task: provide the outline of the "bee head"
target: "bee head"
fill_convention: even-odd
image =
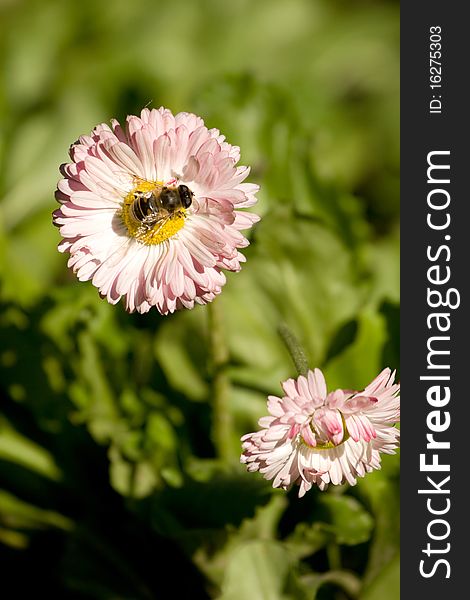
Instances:
[[[185,185],[180,185],[178,188],[179,194],[181,201],[182,204],[184,208],[188,208],[192,203],[192,198],[195,194]]]

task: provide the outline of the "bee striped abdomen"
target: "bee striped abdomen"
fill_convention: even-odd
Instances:
[[[158,208],[152,206],[152,199],[144,196],[138,196],[136,193],[135,199],[131,206],[130,210],[134,219],[139,222],[144,222],[147,216],[152,214],[158,212]]]
[[[177,233],[184,224],[186,210],[191,206],[194,194],[186,185],[180,185],[176,187],[171,186],[158,186],[153,189],[145,189],[142,183],[137,188],[130,192],[126,198],[123,209],[123,219],[128,229],[130,235],[142,243],[149,244],[154,244],[162,242]]]

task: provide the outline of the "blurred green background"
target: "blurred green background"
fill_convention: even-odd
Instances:
[[[399,3],[391,0],[128,1],[1,0],[0,5],[0,273],[1,402],[0,415],[0,595],[7,600],[44,592],[48,598],[86,599],[219,598],[223,600],[394,600],[398,599],[398,456],[385,457],[382,468],[350,488],[343,486],[297,500],[297,489],[282,493],[238,463],[241,434],[257,429],[257,419],[266,413],[266,394],[280,394],[279,381],[296,373],[276,329],[286,321],[306,348],[311,366],[324,368],[329,386],[361,389],[385,366],[398,367],[399,53]],[[253,229],[243,272],[230,275],[217,305],[227,357],[221,367],[231,431],[224,461],[214,441],[214,377],[220,377],[214,357],[208,306],[162,318],[155,309],[146,315],[128,315],[121,306],[109,306],[90,283],[79,283],[66,267],[66,258],[55,250],[60,236],[51,223],[55,186],[70,143],[97,123],[137,113],[144,105],[196,112],[242,149],[242,162],[253,167],[249,180],[260,184],[258,211],[264,219]]]

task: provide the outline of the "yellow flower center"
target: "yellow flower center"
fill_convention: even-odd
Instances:
[[[350,437],[349,433],[347,429],[344,417],[340,412],[343,426],[343,437],[339,444],[335,445],[332,441],[328,440],[323,442],[319,442],[318,436],[316,431],[312,423],[310,423],[310,428],[316,437],[317,442],[316,446],[312,446],[306,442],[302,436],[299,437],[302,443],[313,450],[328,450],[333,448],[338,447],[345,443]]]
[[[121,216],[130,236],[135,238],[138,242],[148,245],[159,244],[173,236],[184,226],[186,210],[182,207],[170,211],[159,208],[158,199],[165,183],[158,181],[151,181],[136,179],[136,185],[127,195],[124,200],[121,211]],[[150,192],[153,196],[154,202],[148,202],[148,196]]]

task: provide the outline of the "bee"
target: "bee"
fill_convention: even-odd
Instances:
[[[176,214],[183,209],[187,209],[191,206],[194,194],[186,185],[178,185],[177,187],[171,186],[158,186],[154,189],[149,191],[144,191],[136,190],[133,194],[134,198],[129,207],[129,211],[128,215],[140,233],[144,234],[158,224],[157,232],[161,228]]]

